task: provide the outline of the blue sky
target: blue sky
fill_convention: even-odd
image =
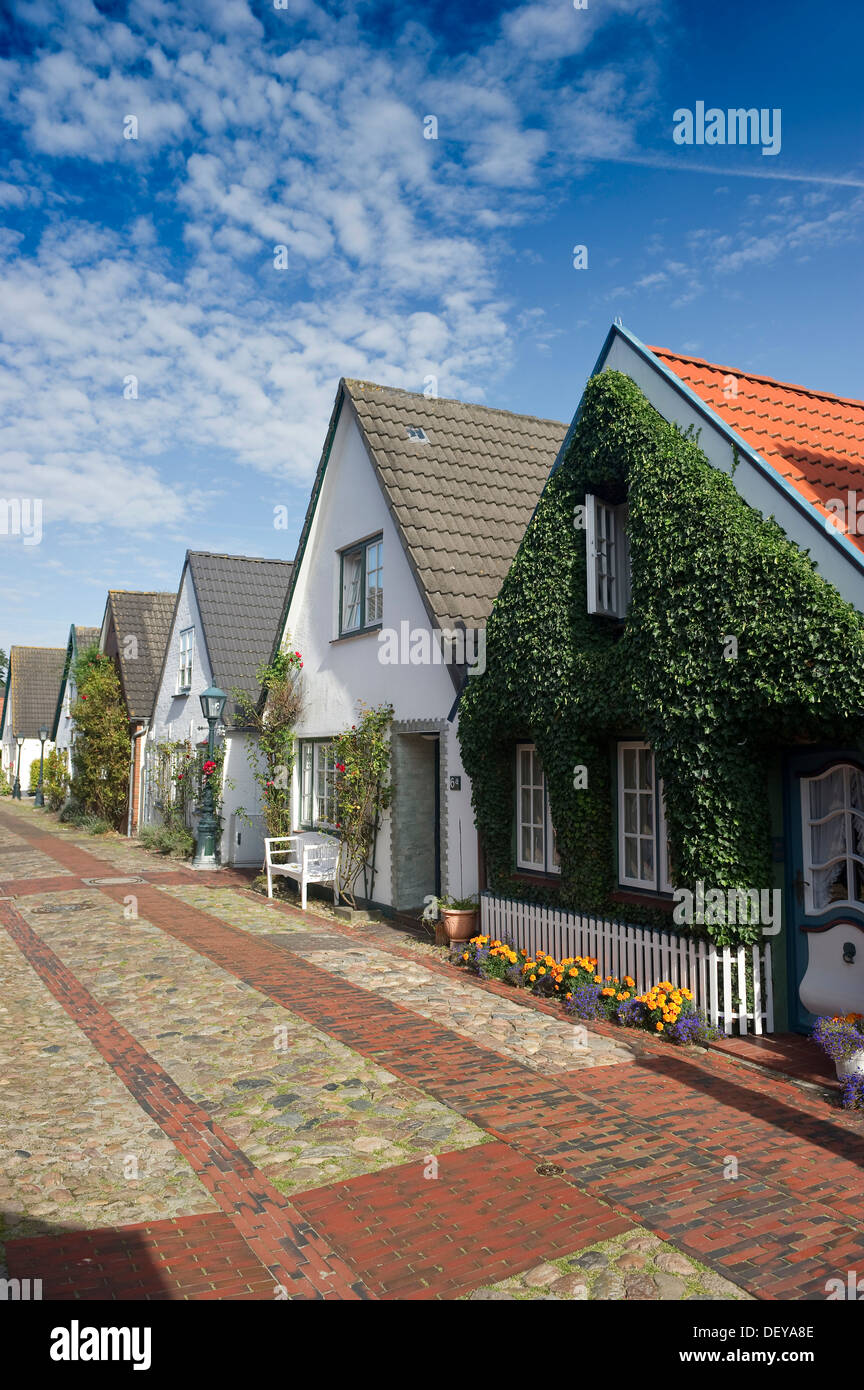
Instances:
[[[362,377],[418,391],[432,374],[441,394],[569,420],[614,315],[645,341],[861,399],[861,344],[864,105],[859,94],[864,12],[851,0],[832,6],[828,25],[806,0],[697,5],[687,0],[530,0],[509,5],[338,3],[272,0],[7,1],[0,27],[2,313],[0,317],[0,497],[43,499],[42,543],[0,534],[1,643],[65,644],[69,623],[98,624],[108,587],[174,589],[187,547],[292,558],[339,376]],[[775,157],[754,146],[675,144],[673,111],[706,107],[781,109],[782,145]],[[573,245],[588,246],[587,269],[573,269]],[[289,508],[289,530],[273,529],[276,506]],[[438,139],[424,139],[424,117],[436,116]],[[137,139],[123,139],[127,116],[137,118]],[[285,270],[274,267],[275,246],[287,247]],[[123,396],[127,378],[137,378],[137,399]]]

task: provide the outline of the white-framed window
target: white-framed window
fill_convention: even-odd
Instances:
[[[541,763],[534,744],[518,744],[516,750],[516,859],[517,867],[537,872],[560,873],[561,869],[556,836],[552,820],[547,785]]]
[[[864,911],[864,771],[851,763],[839,763],[819,775],[801,778],[805,914],[818,915],[834,907],[846,907]]]
[[[663,784],[656,776],[654,754],[649,744],[639,741],[626,741],[618,744],[618,876],[620,885],[656,892],[672,893],[672,886]]]
[[[627,503],[613,506],[588,493],[585,500],[587,563],[587,604],[589,612],[619,618],[624,618],[630,599],[630,558],[627,531]]]
[[[298,750],[298,761],[300,780],[300,824],[305,827],[334,826],[337,819],[335,785],[335,758],[330,741],[322,740],[299,741]]]
[[[340,635],[345,635],[376,626],[383,621],[383,541],[381,536],[340,552]]]
[[[187,691],[191,688],[193,660],[194,638],[194,628],[188,628],[181,631],[179,635],[180,650],[179,657],[178,684],[178,693]]]

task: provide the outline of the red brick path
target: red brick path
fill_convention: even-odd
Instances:
[[[460,1154],[439,1156],[439,1178],[428,1181],[416,1164],[295,1196],[291,1205],[347,1263],[370,1297],[446,1297],[528,1267],[541,1257],[590,1244],[637,1220],[761,1298],[825,1298],[825,1280],[864,1267],[864,1235],[860,1219],[864,1141],[859,1120],[834,1112],[781,1077],[770,1079],[716,1055],[699,1061],[657,1049],[641,1054],[635,1066],[593,1069],[547,1079],[370,992],[348,984],[278,946],[161,894],[155,885],[135,888],[141,916],[295,1013],[466,1116],[499,1142]],[[0,821],[79,873],[95,876],[118,874],[88,854],[0,814]],[[563,1177],[540,1180],[534,1168],[549,1160],[563,1167]],[[99,890],[121,902],[129,885],[106,885]],[[547,1200],[534,1211],[532,1192]],[[0,917],[17,916],[0,903]],[[111,1062],[122,1075],[122,1056]]]

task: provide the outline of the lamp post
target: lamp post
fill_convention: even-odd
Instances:
[[[16,772],[12,793],[13,799],[21,800],[20,772],[21,752],[25,739],[23,734],[17,734],[13,736],[18,749]]]
[[[217,864],[217,850],[216,839],[218,827],[216,818],[212,784],[212,774],[205,774],[201,808],[197,829],[196,849],[192,864],[192,868],[214,868]],[[213,758],[216,726],[220,719],[228,696],[217,687],[211,686],[200,695],[201,708],[208,725],[208,761],[212,762]]]
[[[45,743],[48,738],[48,730],[47,726],[43,724],[40,728],[38,734],[41,746],[40,753],[40,759],[39,776],[37,788],[34,800],[34,806],[44,807],[43,779],[44,761],[44,747]]]

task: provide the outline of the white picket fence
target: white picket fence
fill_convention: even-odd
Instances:
[[[481,896],[481,933],[504,940],[532,954],[542,949],[557,959],[580,956],[597,958],[599,975],[632,976],[639,994],[661,979],[691,990],[697,1010],[725,1034],[770,1033],[774,1030],[770,942],[750,947],[720,948],[681,934],[660,932],[618,922],[574,914],[483,892]],[[747,971],[752,969],[752,1007],[747,1002]]]

